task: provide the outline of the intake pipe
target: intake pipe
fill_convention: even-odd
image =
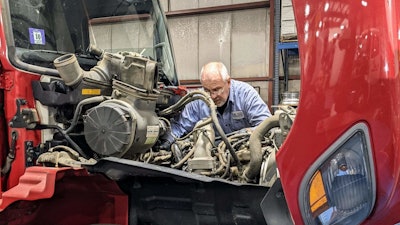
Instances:
[[[279,127],[279,115],[274,115],[269,117],[257,126],[251,134],[249,140],[250,159],[249,166],[245,170],[243,174],[243,179],[247,182],[254,182],[255,177],[260,173],[263,157],[261,146],[261,143],[266,133],[271,129],[275,127]]]
[[[89,71],[84,71],[80,66],[75,55],[73,54],[68,54],[61,56],[57,58],[53,62],[61,77],[64,81],[66,85],[73,87],[79,84],[83,78],[89,78],[93,80],[105,82],[110,83],[113,77],[120,66],[122,58],[115,54],[104,53],[102,60],[98,62],[98,64]]]
[[[195,149],[194,153],[193,158],[188,160],[188,168],[192,171],[199,174],[202,172],[211,171],[215,169],[215,159],[211,155],[211,151],[213,147],[215,140],[215,134],[213,128],[211,124],[208,124],[201,129],[196,131],[194,135],[195,143],[193,147]],[[196,126],[205,122],[203,121],[199,121]]]

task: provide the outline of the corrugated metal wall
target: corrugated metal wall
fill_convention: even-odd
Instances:
[[[171,33],[177,65],[177,69],[180,79],[185,80],[197,80],[202,66],[206,63],[212,61],[222,61],[227,67],[230,72],[232,78],[239,78],[247,81],[258,89],[262,97],[266,102],[268,98],[268,81],[258,78],[266,78],[269,70],[269,39],[270,33],[269,8],[259,8],[257,9],[244,9],[232,11],[174,17],[168,17],[168,22]],[[171,12],[181,10],[195,9],[209,7],[216,7],[242,3],[261,2],[258,0],[192,0],[162,0],[164,10]]]

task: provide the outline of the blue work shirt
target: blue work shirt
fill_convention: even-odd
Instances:
[[[230,87],[230,91],[226,108],[222,114],[217,111],[218,120],[225,134],[240,130],[244,128],[255,127],[271,115],[269,108],[254,88],[250,85],[244,82],[231,79]],[[186,106],[178,118],[172,121],[171,126],[172,132],[176,137],[180,137],[192,131],[197,122],[205,118],[210,117],[210,109],[204,101],[200,100],[196,100],[186,105]],[[218,135],[217,130],[215,135]]]

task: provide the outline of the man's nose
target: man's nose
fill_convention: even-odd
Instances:
[[[212,99],[216,99],[219,95],[219,94],[215,92],[211,92],[210,95],[210,96]]]

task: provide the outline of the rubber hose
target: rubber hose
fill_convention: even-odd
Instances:
[[[249,166],[246,169],[243,174],[243,178],[248,182],[252,182],[259,173],[261,169],[262,161],[263,157],[261,147],[261,142],[267,132],[271,129],[279,126],[279,115],[274,115],[266,119],[256,127],[250,136],[249,142],[250,158]]]

